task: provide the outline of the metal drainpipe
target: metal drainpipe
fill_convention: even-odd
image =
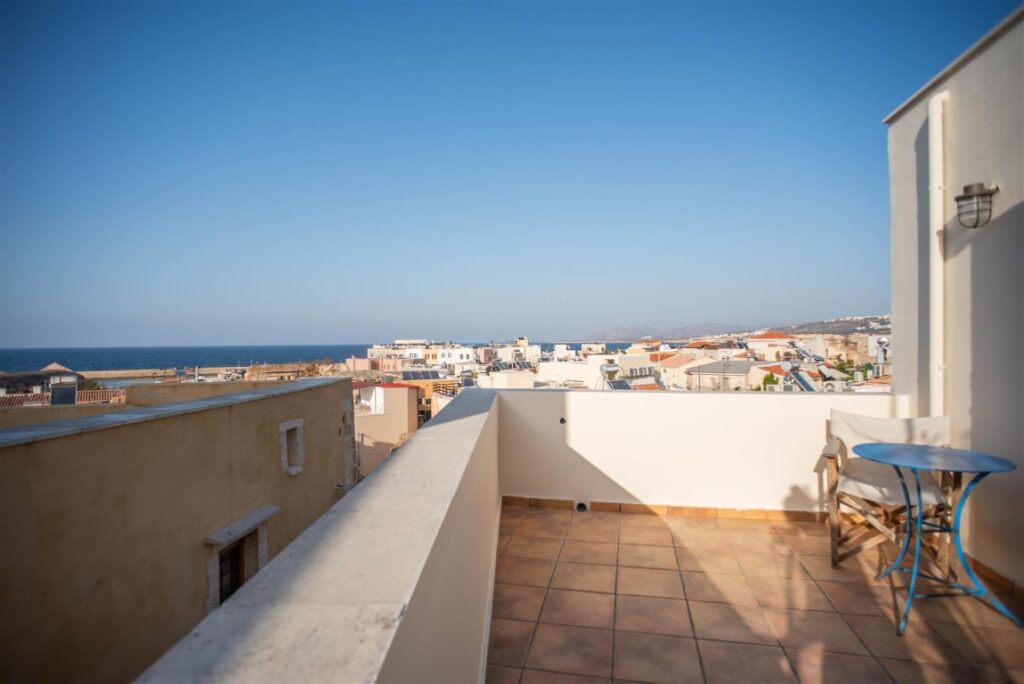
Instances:
[[[944,130],[944,106],[949,100],[949,91],[943,91],[931,97],[928,105],[929,207],[929,415],[936,416],[945,415],[945,299],[944,295],[945,279],[944,247],[945,225],[944,209],[945,195]]]

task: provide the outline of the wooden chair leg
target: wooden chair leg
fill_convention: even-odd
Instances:
[[[827,458],[828,509],[830,532],[831,563],[834,568],[839,562],[839,541],[841,534],[841,517],[837,495],[838,479],[838,466],[835,458]]]

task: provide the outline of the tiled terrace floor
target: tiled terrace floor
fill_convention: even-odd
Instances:
[[[892,616],[892,594],[886,581],[875,581],[877,556],[864,554],[831,568],[826,524],[813,523],[699,519],[611,513],[574,513],[570,511],[505,506],[502,514],[489,653],[489,682],[746,682],[1024,682],[1024,632],[995,612],[966,597],[916,603],[906,635],[897,637]]]

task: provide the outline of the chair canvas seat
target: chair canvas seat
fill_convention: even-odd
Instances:
[[[874,462],[858,457],[853,457],[848,459],[840,474],[837,490],[866,500],[885,505],[904,505],[906,502],[899,478],[894,469],[890,466]],[[925,507],[935,505],[944,501],[941,489],[932,476],[928,473],[921,473],[922,500]],[[912,473],[905,470],[904,477],[911,499],[912,506],[916,506],[915,484]]]

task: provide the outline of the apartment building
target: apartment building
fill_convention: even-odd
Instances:
[[[418,426],[418,387],[410,384],[396,383],[377,384],[366,382],[353,383],[356,459],[355,474],[357,481],[373,472],[392,452],[410,438]]]

